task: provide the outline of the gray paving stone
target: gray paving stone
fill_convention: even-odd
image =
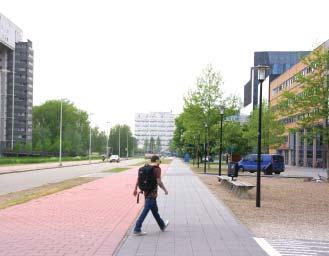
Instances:
[[[119,248],[116,255],[157,255],[161,256],[170,255],[216,255],[245,256],[250,255],[255,256],[267,255],[254,240],[250,231],[238,221],[227,207],[211,193],[211,192],[191,171],[188,166],[176,159],[170,166],[164,179],[164,182],[169,191],[169,195],[165,197],[161,191],[159,194],[158,203],[160,215],[165,219],[170,219],[170,225],[165,233],[160,231],[151,213],[148,215],[143,225],[143,230],[149,233],[142,238],[128,235]]]

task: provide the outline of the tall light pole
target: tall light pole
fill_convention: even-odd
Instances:
[[[63,114],[62,116],[63,112],[63,103],[62,105],[63,100],[61,98],[60,105],[60,140],[59,155],[59,166],[62,166],[62,122]]]
[[[220,107],[220,117],[221,115],[220,124],[220,141],[219,158],[219,164],[218,175],[221,176],[221,169],[222,171],[221,167],[222,153],[222,151],[223,143],[222,145],[223,137],[223,121],[224,111],[224,107]]]
[[[89,129],[90,127],[89,132],[89,163],[91,163],[91,149],[92,137],[92,133],[91,122],[90,120],[90,125]],[[93,114],[94,113],[90,113],[89,116],[91,117]]]
[[[129,139],[128,128],[127,130],[127,160],[129,156]]]
[[[106,160],[108,163],[109,151],[109,144],[108,146],[109,140],[109,128],[110,122],[107,122],[107,133],[106,138],[107,136],[106,143]]]
[[[204,173],[206,173],[206,166],[207,150],[207,131],[208,125],[209,124],[205,123],[205,134],[204,149]]]
[[[266,70],[270,69],[269,68],[268,66],[263,65],[259,65],[253,68],[258,71],[258,79],[260,88],[259,91],[259,107],[258,136],[258,143],[257,164],[257,174],[256,195],[256,207],[261,207],[261,192],[260,188],[261,184],[261,136],[262,116],[262,84],[266,77]]]
[[[118,126],[119,128],[119,141],[118,150],[118,154],[119,158],[120,156],[121,151],[120,153],[121,150],[121,146],[120,148],[121,144],[120,146],[121,142],[120,139],[121,141],[120,134],[120,125]]]

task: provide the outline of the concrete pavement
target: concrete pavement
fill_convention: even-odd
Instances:
[[[211,193],[208,189],[191,171],[188,167],[179,160],[175,160],[171,165],[167,172],[164,182],[169,191],[168,197],[161,193],[158,200],[160,215],[165,219],[169,219],[171,223],[166,232],[160,232],[152,214],[149,214],[143,226],[142,230],[147,232],[147,236],[135,237],[130,229],[125,239],[116,253],[117,256],[148,255],[219,255],[223,256],[227,255],[242,256],[253,255],[251,256],[267,255],[258,245],[247,228],[237,221],[228,208]]]

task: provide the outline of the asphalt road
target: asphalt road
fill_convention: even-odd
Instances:
[[[131,165],[136,164],[142,161],[142,159],[133,159],[131,160],[125,160],[118,163],[103,163],[87,165],[79,166],[57,168],[25,172],[17,173],[6,174],[0,175],[0,195],[32,188],[44,185],[50,183],[54,183],[69,179],[76,178],[82,176],[92,176],[103,171],[118,167],[122,167]]]

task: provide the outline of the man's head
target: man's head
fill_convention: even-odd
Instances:
[[[154,154],[151,158],[151,164],[160,164],[161,162],[159,156],[155,155]]]

